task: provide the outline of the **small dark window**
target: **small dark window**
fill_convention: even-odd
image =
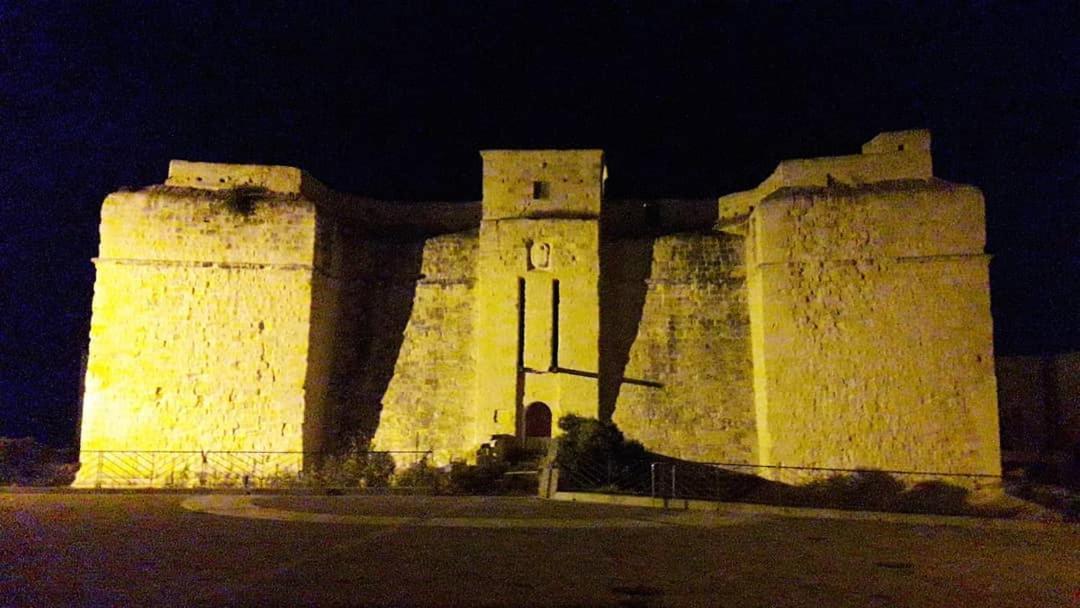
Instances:
[[[532,197],[534,200],[547,199],[550,195],[548,183],[543,181],[534,181],[533,184]]]
[[[898,147],[898,151],[904,151],[905,149],[905,145],[903,144],[899,144]]]

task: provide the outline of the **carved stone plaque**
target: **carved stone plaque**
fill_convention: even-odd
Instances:
[[[531,245],[529,251],[529,265],[531,269],[546,270],[550,268],[551,258],[551,244],[544,242],[538,242]]]

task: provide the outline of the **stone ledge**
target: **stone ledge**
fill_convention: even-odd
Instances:
[[[286,166],[214,163],[179,160],[170,160],[168,175],[164,185],[170,186],[214,190],[222,190],[243,187],[256,188],[283,194],[294,194],[319,199],[325,198],[327,188],[299,168]]]

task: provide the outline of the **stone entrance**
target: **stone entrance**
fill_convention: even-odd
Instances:
[[[525,410],[524,441],[526,449],[541,449],[546,447],[552,435],[552,411],[545,403],[537,401],[529,404]]]

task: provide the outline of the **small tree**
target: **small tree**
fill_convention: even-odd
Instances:
[[[635,471],[644,465],[647,453],[643,446],[637,441],[628,441],[613,422],[571,415],[561,417],[557,426],[564,432],[558,439],[556,463],[565,479],[573,480],[580,485],[619,486],[620,481],[632,479]]]

